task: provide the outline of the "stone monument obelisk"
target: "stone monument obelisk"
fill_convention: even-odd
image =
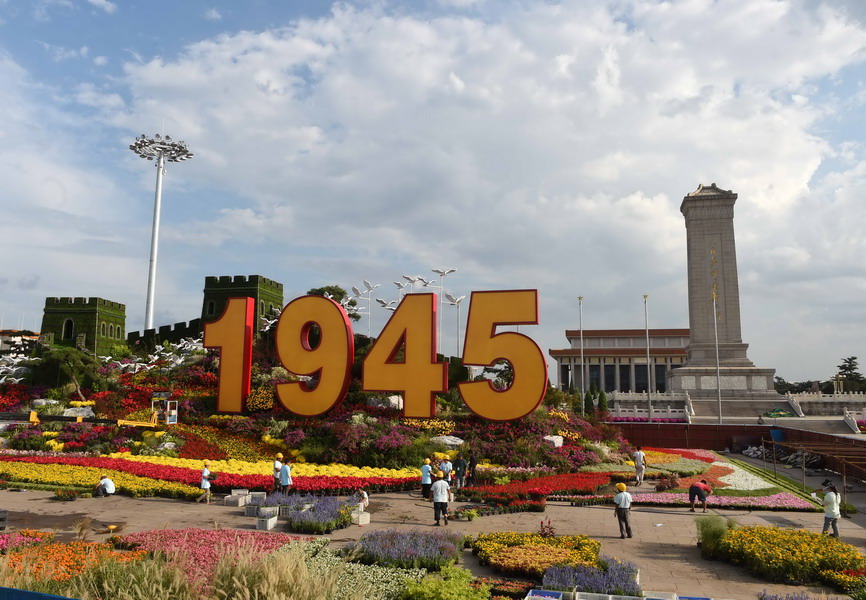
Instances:
[[[712,185],[702,185],[684,197],[680,209],[685,219],[687,234],[687,258],[690,342],[686,349],[685,365],[669,372],[668,390],[687,391],[692,398],[714,397],[718,396],[717,385],[727,399],[762,399],[779,398],[773,387],[775,370],[758,368],[747,358],[748,345],[742,341],[740,316],[739,291],[733,219],[737,194]]]

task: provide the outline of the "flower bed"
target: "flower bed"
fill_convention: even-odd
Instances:
[[[466,501],[505,504],[509,504],[517,500],[538,499],[553,494],[592,494],[599,488],[610,483],[610,476],[606,473],[575,473],[571,474],[555,475],[539,477],[525,481],[513,482],[507,484],[465,487],[457,491],[457,498]]]
[[[17,573],[25,572],[37,579],[50,579],[56,581],[64,581],[105,560],[113,560],[119,562],[139,561],[147,555],[147,551],[115,552],[109,543],[75,541],[68,543],[51,542],[23,547],[9,552],[7,566]]]
[[[98,482],[101,475],[107,475],[116,485],[118,492],[135,497],[150,496],[172,497],[192,499],[200,494],[198,487],[175,482],[134,475],[121,471],[98,465],[90,467],[66,463],[61,461],[96,461],[100,459],[68,459],[64,457],[51,458],[45,457],[25,457],[19,458],[1,457],[0,462],[0,477],[13,482],[25,482],[58,486],[78,486],[84,481]]]
[[[272,456],[274,450],[266,444],[254,439],[231,434],[224,429],[215,427],[185,424],[176,426],[183,436],[190,434],[219,449],[229,459],[254,462],[266,460]],[[192,450],[185,453],[187,458],[213,459],[222,457],[205,454],[201,455],[192,455]]]
[[[533,544],[504,547],[489,558],[489,563],[492,568],[501,574],[531,577],[540,579],[547,569],[555,565],[579,566],[589,564],[594,564],[596,558],[586,556],[581,551],[558,547],[549,547]]]
[[[536,582],[523,580],[497,578],[481,577],[477,577],[472,583],[472,587],[477,587],[486,586],[490,588],[490,593],[492,598],[501,597],[507,598],[524,599],[527,593],[536,586]]]
[[[83,481],[98,481],[102,470],[114,480],[120,493],[136,496],[156,496],[193,498],[199,494],[200,468],[187,468],[156,464],[147,461],[100,457],[32,456],[0,456],[0,476],[13,481],[24,481],[65,485]],[[350,493],[359,487],[365,487],[373,491],[399,490],[412,489],[417,482],[415,478],[357,477],[299,477],[294,478],[293,489],[300,492],[343,494]],[[240,475],[220,470],[221,464],[213,461],[210,466],[211,471],[220,475],[211,487],[214,492],[226,492],[234,488],[242,488],[254,490],[270,490],[273,485],[272,475]]]
[[[646,417],[633,417],[617,416],[609,419],[610,422],[619,423],[623,422],[627,423],[638,422],[649,422],[650,420]],[[653,418],[652,423],[687,423],[686,418]]]
[[[476,479],[478,484],[486,485],[495,483],[496,479],[506,477],[511,481],[523,481],[547,475],[551,475],[555,473],[554,469],[550,467],[483,467],[479,466],[476,471]]]
[[[775,582],[801,584],[819,582],[822,571],[837,572],[864,568],[864,558],[855,547],[832,537],[807,531],[763,526],[749,526],[728,531],[719,542],[719,556],[734,564],[744,566],[749,572]]]
[[[638,569],[635,564],[618,560],[610,557],[599,557],[599,565],[582,565],[574,566],[558,565],[548,568],[542,577],[544,589],[570,591],[575,589],[581,592],[627,596],[643,596],[642,591],[637,581]]]
[[[31,529],[23,529],[17,532],[0,534],[0,552],[5,552],[17,549],[26,546],[30,546],[50,541],[53,539],[54,534]]]
[[[298,501],[290,511],[287,516],[288,521],[287,526],[290,531],[297,533],[303,533],[319,535],[329,533],[337,529],[345,528],[351,524],[352,520],[351,516],[352,506],[336,497],[330,496],[314,499],[311,507],[307,510],[302,510],[302,497],[298,495]]]
[[[766,510],[776,510],[813,511],[817,510],[816,505],[787,492],[780,492],[766,496],[728,496],[710,495],[707,499],[708,506],[723,508],[748,508]],[[677,506],[685,506],[689,505],[687,493],[657,492],[659,493],[632,493],[635,504],[647,504]]]
[[[510,531],[479,534],[472,544],[473,552],[477,555],[482,564],[489,564],[490,560],[500,551],[505,548],[528,545],[535,545],[546,547],[562,548],[576,551],[582,562],[587,564],[596,562],[601,543],[584,535],[562,536],[543,536],[538,533],[521,533]]]
[[[463,547],[463,535],[457,532],[439,530],[430,532],[418,530],[410,531],[399,531],[395,529],[384,529],[364,534],[352,547],[359,555],[359,560],[364,563],[403,568],[422,568],[430,570],[439,570],[456,562]]]
[[[292,477],[308,477],[321,476],[370,478],[374,477],[394,479],[420,478],[420,469],[416,468],[393,469],[370,467],[360,467],[344,464],[291,463]],[[231,459],[225,460],[211,460],[211,466],[214,471],[242,475],[271,475],[273,460],[251,462]],[[113,453],[106,456],[110,458],[118,458],[130,461],[183,468],[200,469],[203,461],[196,459],[191,459],[155,456],[132,455],[128,453]]]
[[[235,556],[241,552],[251,552],[258,555],[267,554],[293,541],[301,540],[300,536],[260,531],[228,530],[224,529],[212,530],[190,528],[177,530],[157,530],[134,533],[112,539],[117,548],[137,549],[146,552],[161,552],[180,564],[192,579],[203,581],[208,579],[219,560],[225,556]]]

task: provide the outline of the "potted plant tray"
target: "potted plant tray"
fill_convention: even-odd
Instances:
[[[263,518],[270,517],[274,517],[278,516],[279,508],[278,506],[260,506],[258,512],[258,517]]]

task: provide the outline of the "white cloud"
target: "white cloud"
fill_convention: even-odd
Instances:
[[[88,54],[90,49],[86,46],[83,46],[77,49],[72,49],[54,45],[36,40],[46,51],[54,62],[60,62],[72,59],[85,58]]]
[[[576,327],[576,295],[585,295],[585,327],[642,327],[642,292],[651,293],[651,327],[688,326],[685,293],[685,232],[678,208],[681,198],[700,184],[716,182],[741,194],[736,211],[744,332],[754,362],[800,378],[825,376],[839,358],[865,350],[846,324],[866,324],[862,306],[864,245],[858,200],[866,191],[866,161],[862,136],[839,143],[820,129],[835,107],[825,102],[827,81],[850,76],[866,37],[860,24],[823,7],[808,11],[794,1],[758,0],[665,3],[634,1],[627,4],[567,3],[446,3],[461,9],[444,16],[338,5],[321,20],[300,19],[282,28],[224,34],[188,45],[181,54],[126,62],[122,81],[99,85],[79,82],[71,100],[98,110],[97,120],[127,131],[162,130],[188,142],[196,156],[189,164],[168,166],[163,255],[181,258],[167,264],[169,298],[193,297],[174,310],[197,304],[201,274],[259,272],[286,281],[287,293],[329,283],[352,285],[364,277],[380,282],[443,265],[459,267],[445,284],[450,292],[527,286],[540,289],[542,326],[529,329],[544,349],[565,346],[564,329]],[[58,172],[69,201],[49,182],[31,188],[37,206],[86,218],[89,208],[73,161],[50,167],[31,155],[17,185],[23,190],[42,168]],[[152,193],[152,173],[136,165],[136,186],[113,184],[120,175],[105,175],[107,189],[91,200],[99,207],[119,188],[136,197]],[[804,321],[822,334],[811,349],[803,349]],[[122,245],[124,257],[139,252],[108,235],[98,243]],[[443,346],[453,347],[453,320]]]
[[[96,66],[105,66],[108,62],[108,58],[105,56],[96,56],[98,57],[94,57],[93,61]]]
[[[211,8],[206,11],[204,15],[204,19],[211,21],[220,21],[222,18],[222,14],[215,8]]]
[[[112,2],[108,0],[86,0],[89,4],[109,14],[113,14],[117,9],[117,5]]]

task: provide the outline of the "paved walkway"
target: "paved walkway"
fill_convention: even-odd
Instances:
[[[766,589],[780,594],[807,590],[816,593],[828,590],[771,584],[750,576],[741,569],[721,562],[703,560],[696,545],[694,517],[687,509],[635,507],[633,511],[634,538],[621,540],[612,507],[572,507],[564,503],[550,502],[545,513],[519,513],[478,518],[471,522],[453,520],[449,527],[468,534],[500,530],[537,531],[542,518],[550,518],[557,534],[587,534],[602,542],[602,554],[634,562],[640,567],[640,583],[645,591],[676,592],[681,595],[738,600],[754,600],[759,592]],[[122,497],[80,499],[73,502],[57,502],[49,492],[2,490],[0,494],[0,506],[8,511],[9,529],[32,527],[56,531],[59,539],[74,539],[74,523],[86,517],[101,525],[124,523],[124,533],[161,528],[218,527],[250,529],[255,527],[255,519],[243,516],[243,509],[215,504],[207,506],[185,501],[155,498],[137,499]],[[391,527],[405,528],[432,527],[432,507],[413,492],[371,495],[372,523],[364,527],[353,526],[330,535],[335,545],[349,543],[372,529]],[[822,524],[821,513],[712,511],[742,523],[787,526],[819,531]],[[861,513],[841,524],[842,537],[866,553],[866,517]],[[474,556],[466,551],[462,564],[477,574],[493,576],[494,572],[478,564]],[[866,505],[866,486],[861,485],[849,495],[849,502]],[[819,474],[810,478],[817,485],[825,476]],[[107,536],[93,533],[89,539],[101,539]]]

